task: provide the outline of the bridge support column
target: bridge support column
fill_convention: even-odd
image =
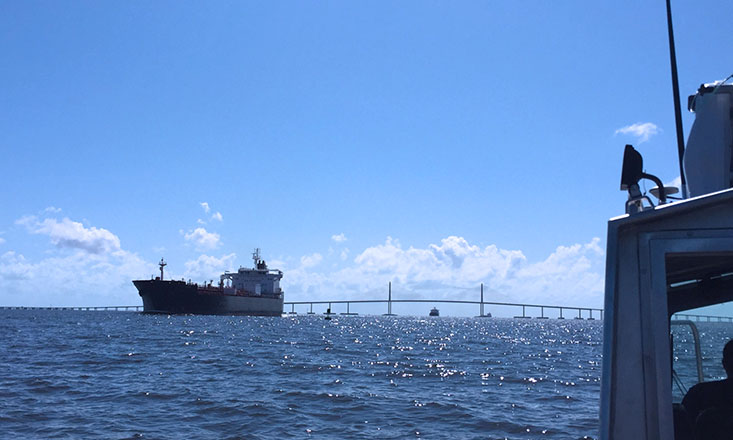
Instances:
[[[387,306],[388,304],[387,313],[383,315],[385,316],[395,316],[392,312],[392,299],[391,284],[391,280],[388,285],[388,297]]]
[[[481,283],[480,288],[480,296],[481,294],[480,301],[480,316],[484,317],[484,291],[483,287],[484,287],[483,283]]]

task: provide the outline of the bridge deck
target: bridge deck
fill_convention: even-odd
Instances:
[[[573,306],[567,306],[521,303],[464,300],[430,299],[366,299],[362,300],[333,300],[311,301],[298,301],[284,302],[284,306],[290,306],[290,311],[284,311],[289,314],[297,314],[294,307],[306,305],[311,306],[307,314],[314,314],[312,305],[327,305],[330,310],[334,304],[346,304],[346,312],[341,315],[358,315],[350,311],[351,304],[367,304],[381,303],[389,305],[387,311],[391,311],[391,303],[432,303],[469,304],[482,306],[480,316],[488,316],[483,314],[483,306],[522,307],[522,314],[513,317],[518,318],[529,318],[546,319],[545,310],[555,310],[559,312],[558,319],[565,319],[563,311],[577,312],[577,316],[572,317],[576,319],[594,320],[593,312],[597,312],[599,319],[603,319],[603,309]],[[51,306],[47,307],[31,306],[0,306],[0,310],[64,310],[87,311],[143,311],[143,305],[119,305],[115,306]],[[695,314],[678,313],[673,316],[676,318],[707,322],[733,322],[733,317]],[[527,313],[528,309],[535,312],[536,316],[531,316]],[[395,315],[388,312],[391,316]]]

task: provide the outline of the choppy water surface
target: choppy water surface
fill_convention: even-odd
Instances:
[[[317,316],[268,318],[199,316],[152,316],[129,312],[0,311],[0,429],[7,437],[42,438],[374,438],[578,438],[596,435],[601,366],[602,326],[599,322],[579,321],[441,318],[341,317],[328,322]]]

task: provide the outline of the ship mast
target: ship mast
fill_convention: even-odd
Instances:
[[[257,268],[260,261],[260,248],[256,248],[253,253],[252,256],[252,257],[254,261],[255,268]]]
[[[160,261],[158,264],[160,268],[160,280],[162,281],[164,278],[164,268],[167,264],[162,257]]]

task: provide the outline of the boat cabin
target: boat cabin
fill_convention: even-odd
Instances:
[[[733,301],[733,189],[659,207],[633,215],[611,219],[608,229],[604,337],[601,420],[601,439],[673,439],[673,433],[670,322],[673,314],[710,305]]]
[[[733,301],[733,197],[731,164],[733,99],[733,86],[700,89],[696,98],[690,100],[696,105],[697,118],[685,152],[685,170],[693,198],[665,204],[665,190],[658,184],[659,205],[654,206],[648,197],[639,192],[638,179],[654,177],[642,172],[641,156],[628,145],[625,153],[621,188],[629,191],[627,214],[610,220],[608,226],[604,316],[603,374],[601,388],[600,439],[674,440],[673,393],[673,349],[670,337],[674,314],[702,307]],[[721,352],[717,352],[716,362],[720,362]],[[719,158],[711,162],[710,156],[714,154]],[[698,367],[698,381],[703,379]]]

